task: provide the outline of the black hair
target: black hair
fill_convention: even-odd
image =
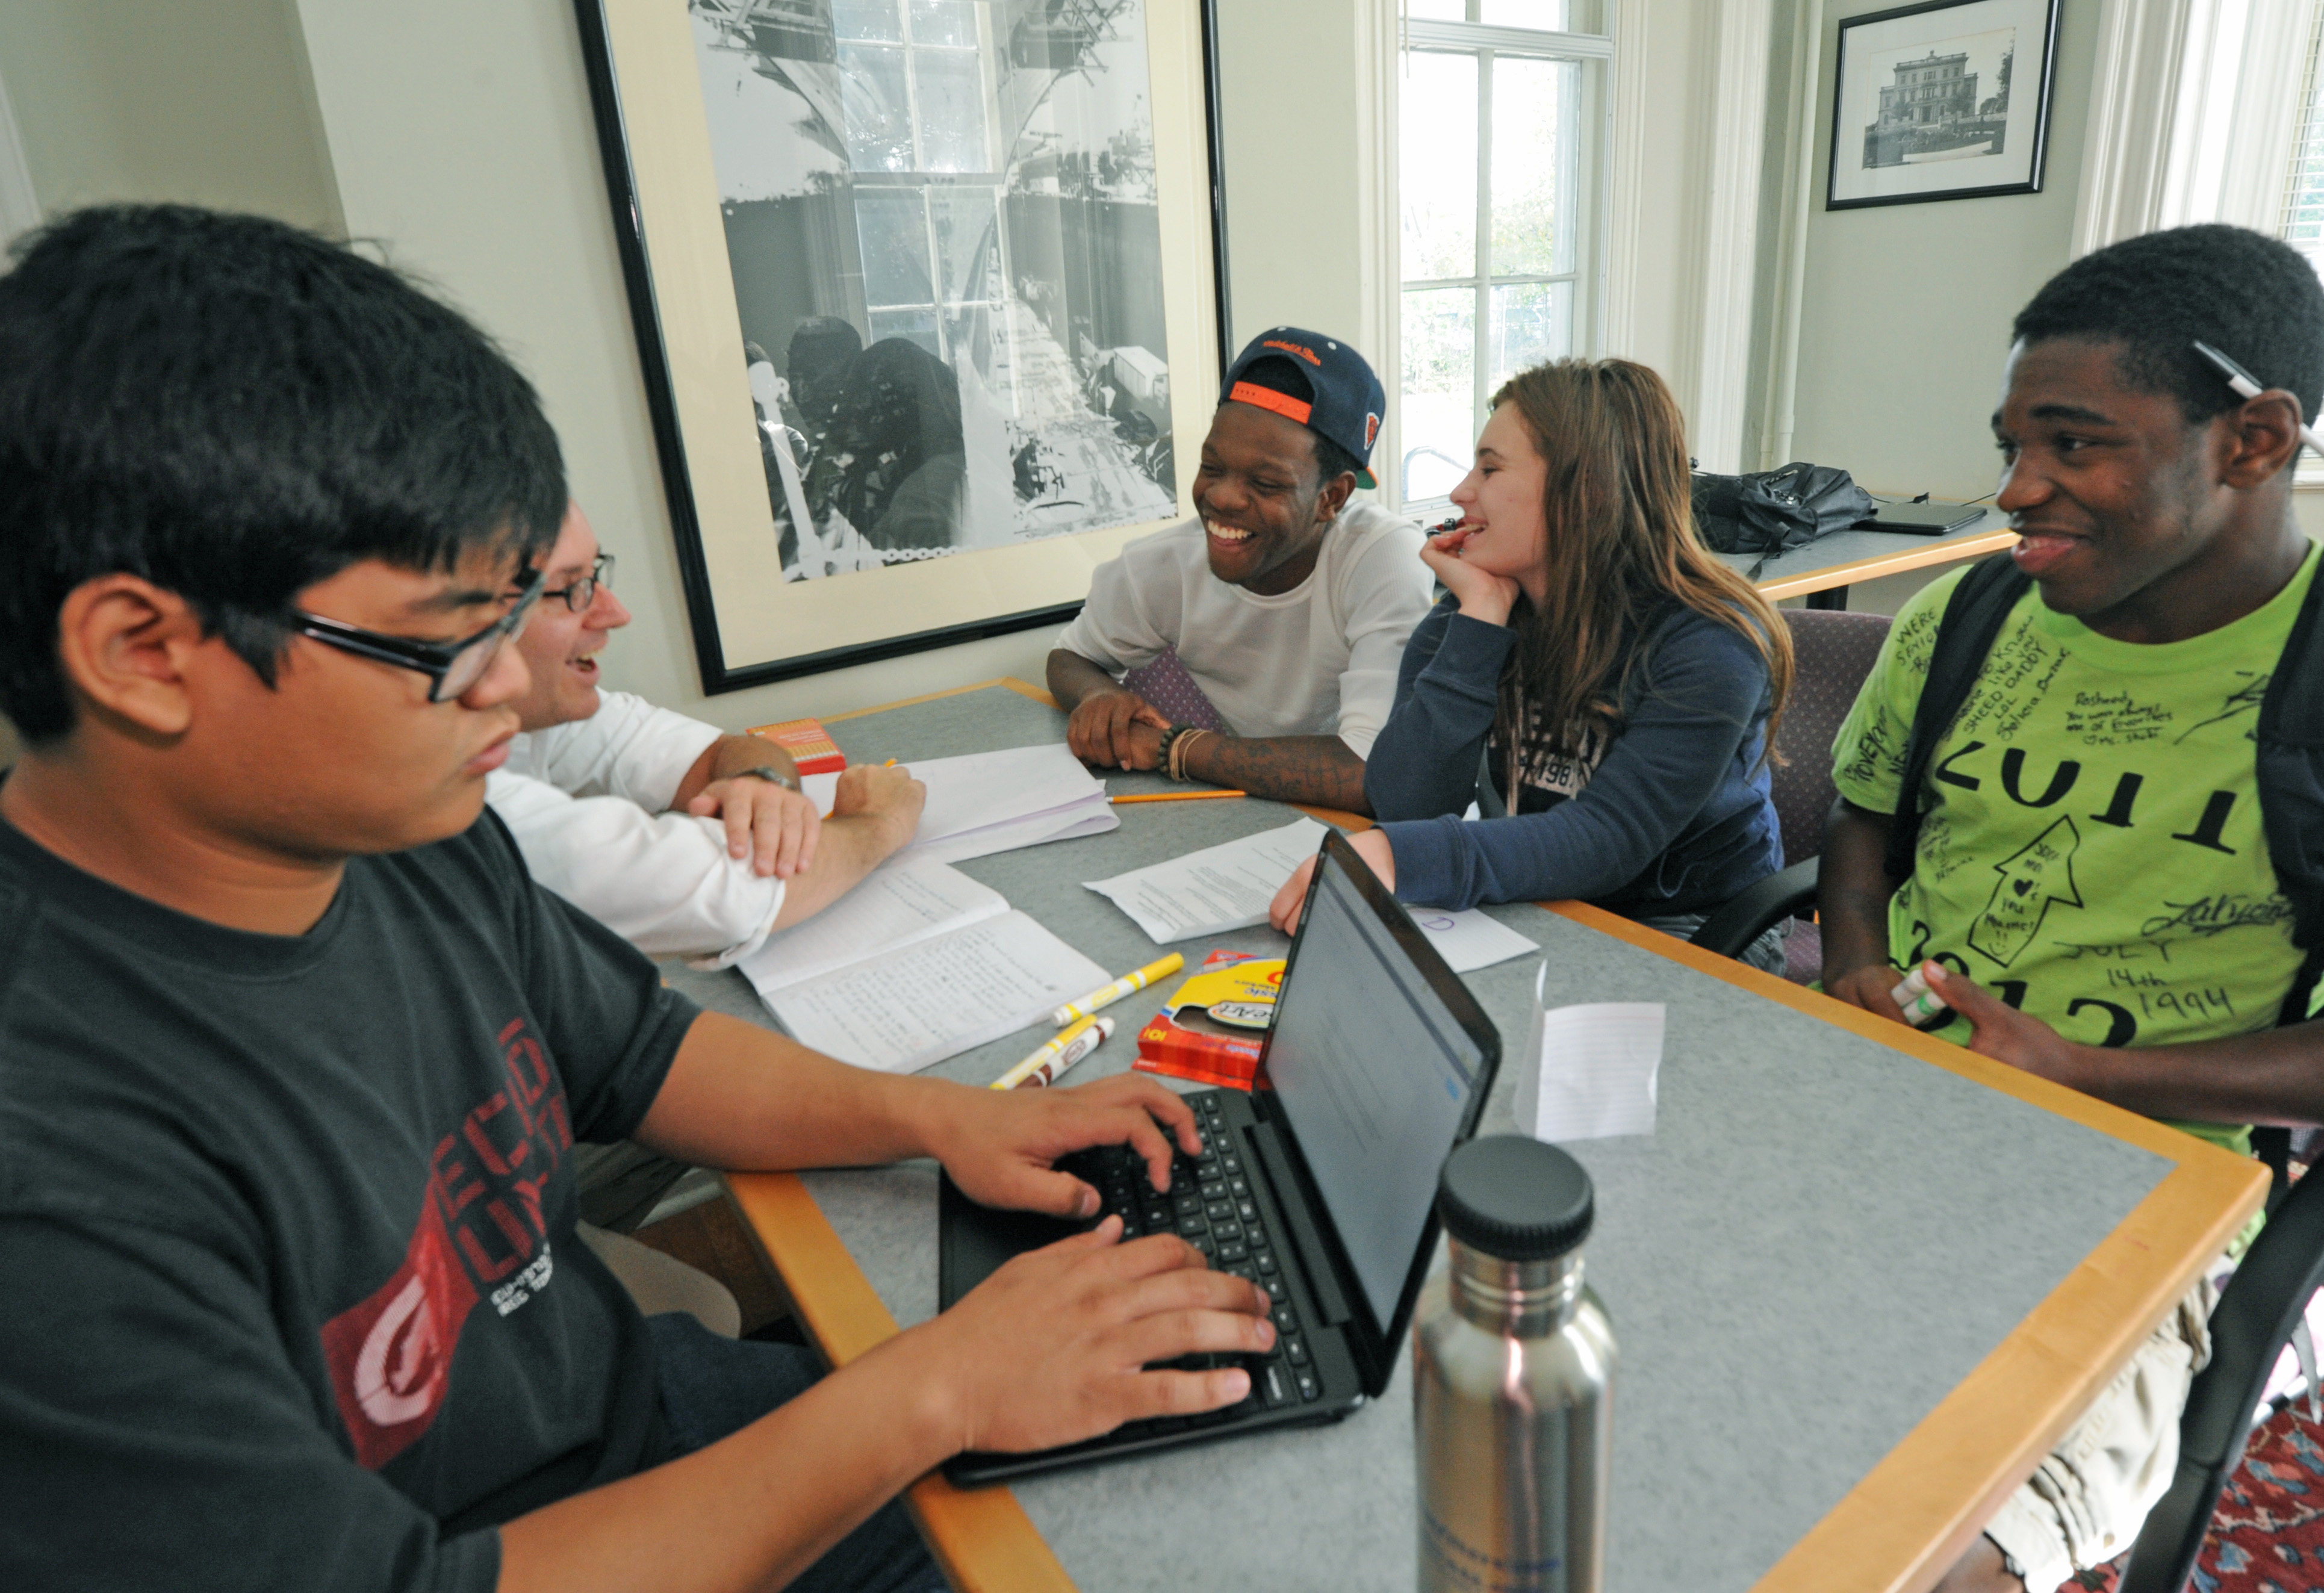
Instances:
[[[1305,373],[1288,356],[1274,355],[1254,361],[1237,379],[1308,404],[1314,402],[1314,390]],[[1314,460],[1318,468],[1317,483],[1319,488],[1344,474],[1361,474],[1364,464],[1338,444],[1309,427]]]
[[[2195,341],[2209,343],[2248,371],[2264,388],[2282,388],[2299,398],[2303,419],[2314,421],[2324,395],[2324,288],[2313,265],[2290,246],[2255,231],[2209,223],[2142,235],[2086,255],[2052,277],[2014,321],[2013,340],[2032,344],[2060,337],[2119,343],[2122,378],[2134,388],[2173,398],[2190,425],[2200,425],[2241,403],[2219,371],[2194,351]]]
[[[171,206],[81,209],[19,242],[14,268],[0,278],[0,706],[33,745],[67,734],[74,714],[57,655],[60,607],[74,588],[106,573],[131,572],[181,596],[271,686],[299,591],[367,558],[421,572],[446,569],[478,548],[530,560],[555,542],[567,498],[558,445],[532,387],[484,334],[393,270],[278,221]]]

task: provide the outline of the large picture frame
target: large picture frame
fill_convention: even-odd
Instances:
[[[2061,0],[1925,0],[1922,3],[1842,20],[1839,30],[1827,210],[2039,192],[2043,175]]]
[[[610,197],[703,686],[712,694],[1067,620],[1086,595],[1093,569],[1132,539],[1184,517],[1222,363],[1207,0],[576,0]]]

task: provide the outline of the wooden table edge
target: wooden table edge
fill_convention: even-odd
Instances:
[[[1850,585],[1855,583],[1978,557],[2012,546],[2017,539],[2015,531],[2003,529],[1950,539],[1933,539],[1903,551],[1804,572],[1795,576],[1764,578],[1753,584],[1771,602]]]
[[[898,1326],[802,1181],[792,1174],[732,1174],[725,1180],[763,1254],[783,1280],[807,1331],[834,1368],[845,1366],[897,1334]],[[1009,1487],[962,1489],[933,1472],[913,1484],[905,1498],[927,1543],[957,1593],[1072,1593],[1075,1586]]]
[[[1542,904],[1566,917],[2167,1158],[2174,1169],[2015,1330],[1755,1585],[1756,1593],[1795,1593],[1841,1587],[1870,1593],[1919,1593],[1935,1582],[2264,1202],[2269,1180],[2264,1166],[2151,1119],[1914,1031],[1582,903]],[[2013,1441],[1997,1455],[1992,1435],[2015,1430]]]

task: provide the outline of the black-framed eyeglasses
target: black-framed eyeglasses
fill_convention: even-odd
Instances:
[[[595,558],[590,571],[564,588],[547,592],[545,595],[562,600],[570,611],[576,613],[585,612],[591,605],[600,589],[610,589],[613,583],[615,556],[601,551]]]
[[[428,701],[437,703],[461,697],[483,677],[509,638],[515,634],[543,594],[541,572],[531,570],[510,609],[488,627],[459,641],[439,644],[372,631],[327,618],[294,610],[296,632],[353,655],[427,674],[432,681]]]

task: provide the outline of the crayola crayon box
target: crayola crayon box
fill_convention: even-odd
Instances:
[[[842,771],[846,766],[845,756],[819,721],[811,717],[753,727],[750,733],[772,741],[790,753],[800,775]]]
[[[1161,1012],[1139,1031],[1135,1069],[1193,1080],[1215,1086],[1248,1091],[1252,1087],[1284,970],[1283,959],[1259,959],[1250,953],[1221,951],[1211,953],[1199,971],[1167,997]]]

